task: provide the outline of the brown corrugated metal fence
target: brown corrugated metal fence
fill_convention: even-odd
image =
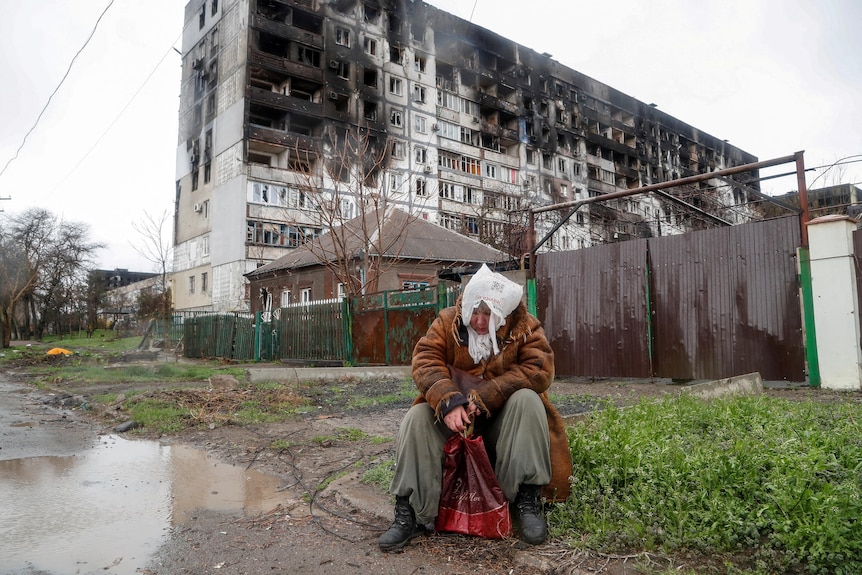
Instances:
[[[798,220],[792,217],[680,235],[612,244],[583,250],[540,255],[537,264],[539,310],[556,355],[557,372],[562,375],[712,379],[759,371],[764,380],[805,381],[801,315],[795,255],[800,239]]]

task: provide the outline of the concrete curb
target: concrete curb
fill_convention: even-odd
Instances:
[[[686,394],[705,399],[712,399],[727,396],[757,395],[762,394],[764,389],[761,376],[758,371],[752,373],[681,387],[678,391],[679,395]],[[591,412],[587,412],[562,417],[565,424],[574,424],[589,416]]]
[[[705,399],[709,399],[731,395],[755,395],[763,393],[763,385],[760,372],[754,372],[748,374],[731,377],[694,385],[682,389],[680,393],[687,393]]]
[[[255,383],[267,381],[281,381],[285,382],[314,381],[326,380],[331,381],[358,380],[382,378],[412,378],[412,370],[410,366],[335,367],[292,367],[276,366],[274,367],[250,367],[245,370],[246,376],[250,383]]]

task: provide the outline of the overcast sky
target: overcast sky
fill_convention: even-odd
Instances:
[[[855,0],[613,0],[592,3],[567,0],[431,0],[431,4],[508,37],[638,99],[765,160],[804,150],[806,167],[829,165],[846,156],[862,156],[862,3]],[[0,198],[0,209],[13,214],[33,206],[46,206],[65,219],[89,224],[93,239],[110,246],[99,253],[98,267],[152,271],[153,266],[132,248],[143,241],[131,226],[147,213],[157,216],[173,210],[181,60],[172,47],[180,48],[185,0],[114,0],[89,43],[77,58],[61,88],[51,96],[111,0],[0,0],[0,171]],[[809,186],[862,182],[862,162],[837,170],[808,172]],[[770,194],[795,190],[795,180],[782,178],[763,186]],[[23,140],[50,98],[50,103],[33,131]]]

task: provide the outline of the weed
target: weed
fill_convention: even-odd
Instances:
[[[160,433],[175,433],[187,427],[188,411],[180,408],[171,402],[152,400],[143,400],[132,403],[129,407],[129,411],[133,420],[150,430]]]
[[[384,491],[388,490],[394,476],[395,462],[395,458],[389,458],[375,464],[364,473],[361,478],[361,482],[375,486]]]
[[[862,449],[857,422],[862,418],[862,406],[846,403],[829,405],[810,402],[792,402],[761,396],[704,401],[685,396],[640,404],[624,410],[608,406],[568,430],[573,461],[572,496],[553,510],[551,524],[560,536],[577,534],[587,545],[600,550],[628,548],[672,551],[686,549],[708,554],[751,552],[764,569],[785,572],[803,563],[809,573],[858,573],[862,568],[862,527],[857,519],[862,513],[862,483],[858,480]]]

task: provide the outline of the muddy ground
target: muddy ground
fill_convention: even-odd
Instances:
[[[385,493],[357,481],[364,471],[393,455],[393,436],[410,403],[409,397],[395,403],[355,405],[358,397],[384,397],[398,392],[404,382],[391,377],[374,380],[346,380],[302,386],[294,391],[311,402],[308,410],[287,422],[241,426],[213,423],[157,439],[167,443],[183,443],[208,451],[222,461],[272,474],[282,481],[283,503],[259,516],[248,518],[201,512],[188,526],[176,527],[156,558],[141,573],[149,575],[299,573],[309,574],[374,573],[378,575],[503,573],[524,575],[601,573],[612,575],[642,573],[642,565],[681,567],[692,560],[651,555],[610,556],[577,552],[552,539],[548,544],[532,548],[515,540],[489,541],[435,533],[415,540],[401,553],[381,554],[375,540],[391,521],[391,502]],[[678,393],[681,387],[666,381],[656,382],[567,379],[556,381],[551,390],[564,416],[575,416],[608,399],[622,406],[649,397]],[[79,406],[93,405],[92,395],[140,390],[142,384],[97,386],[58,384],[43,392],[44,400],[69,411],[69,416],[90,423],[94,433],[107,433],[127,416],[121,412],[97,414],[95,409],[83,410]],[[196,397],[223,397],[237,388],[228,380],[193,384]],[[804,389],[769,389],[767,393],[799,398],[825,393]],[[155,438],[145,429],[126,433],[125,437]],[[154,394],[163,386],[149,384]]]

